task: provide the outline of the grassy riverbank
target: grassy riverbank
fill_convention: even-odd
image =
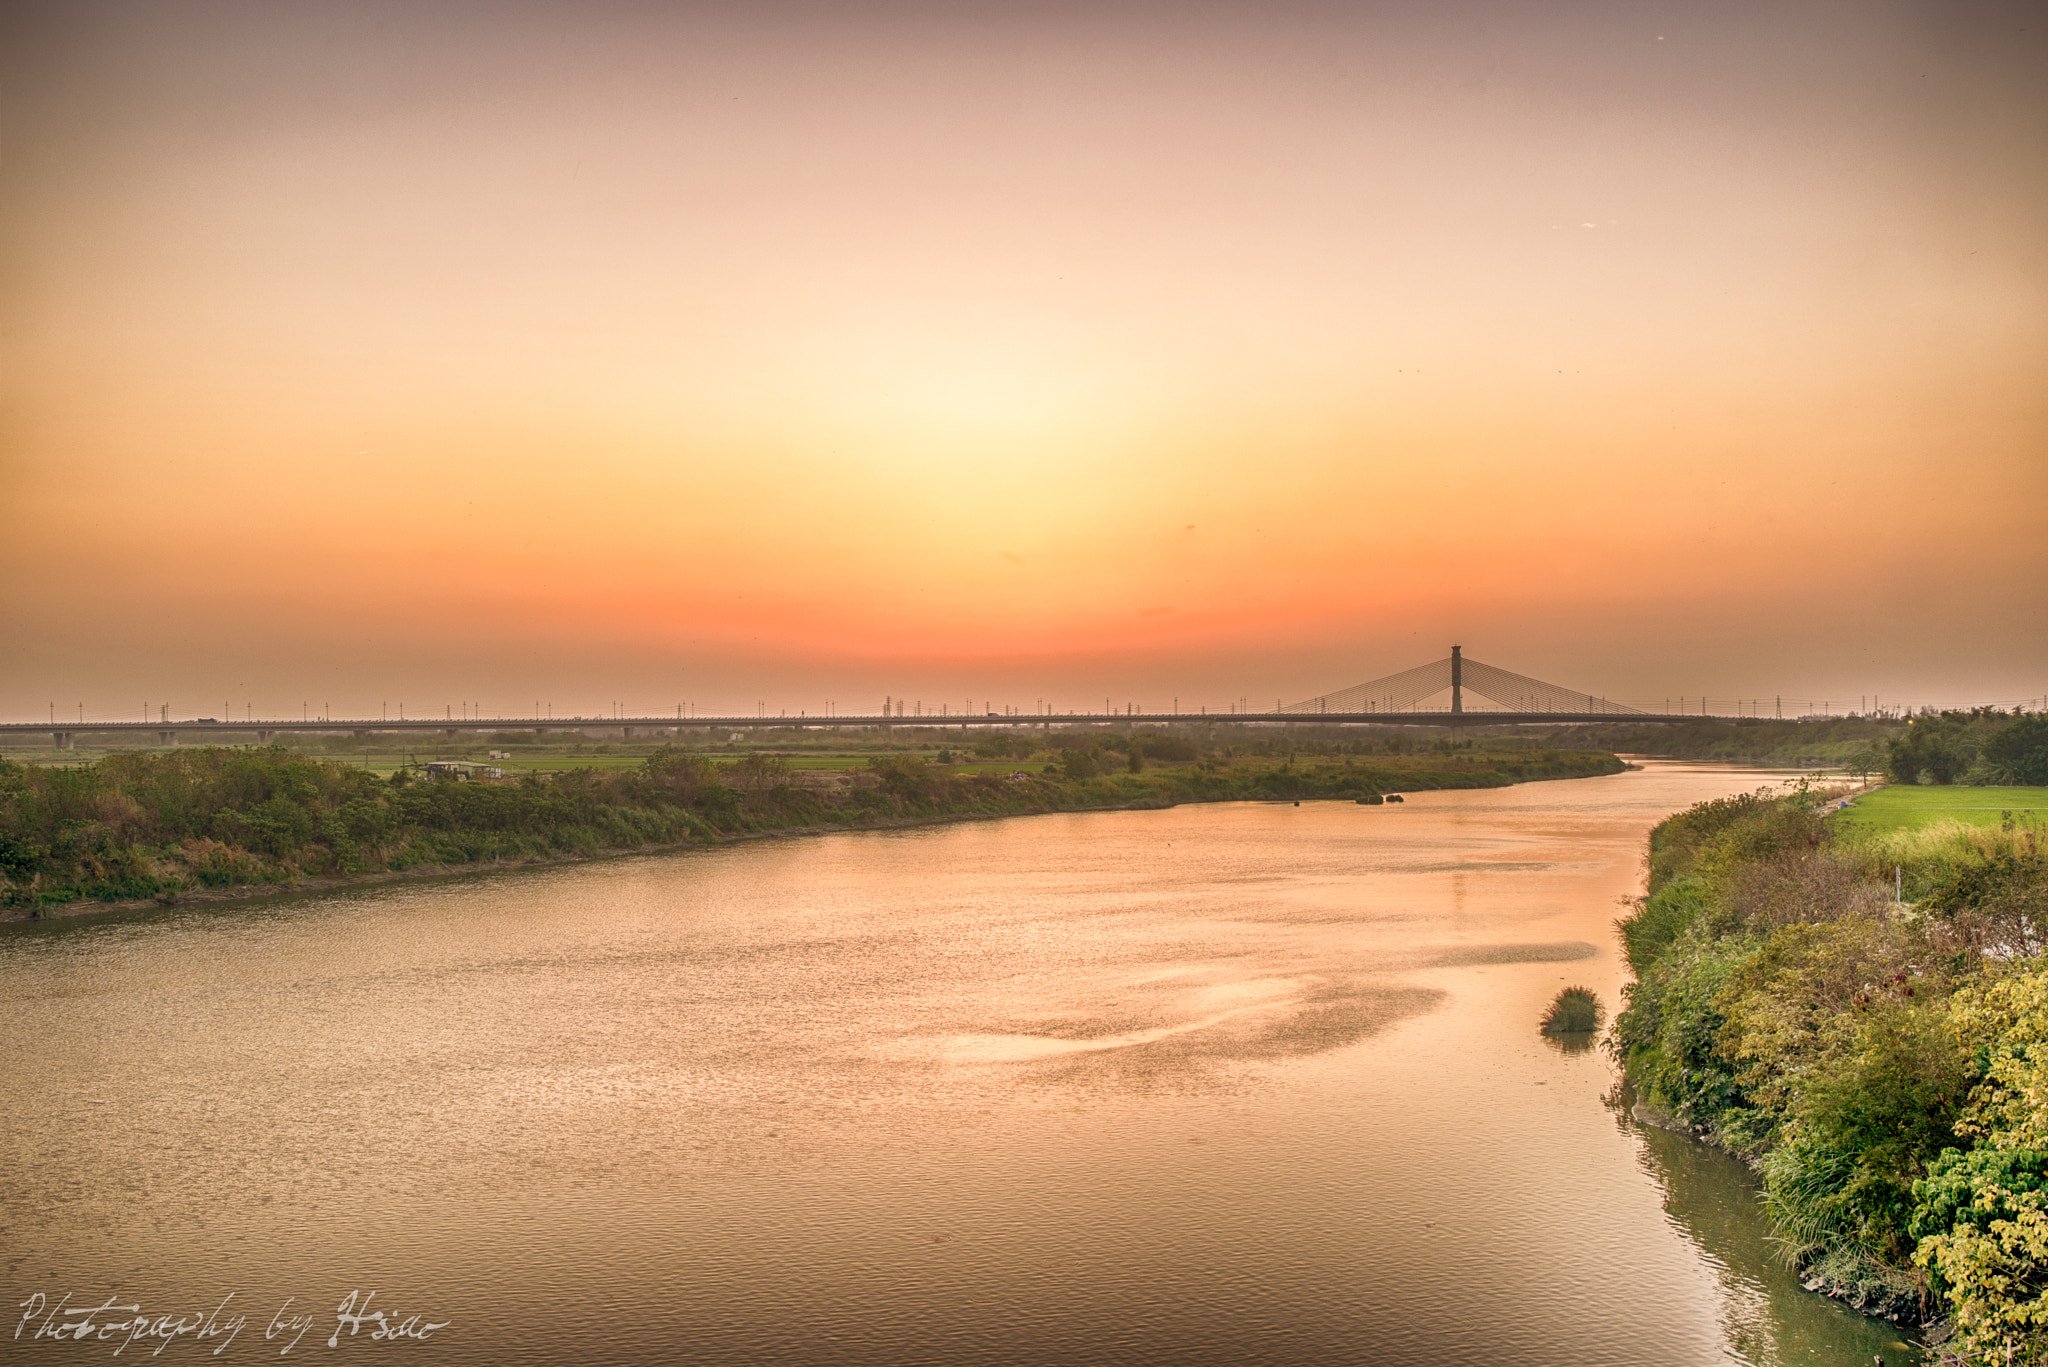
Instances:
[[[669,746],[628,765],[527,771],[511,778],[479,782],[418,778],[410,768],[383,777],[361,767],[279,748],[215,749],[107,756],[84,766],[27,766],[0,761],[0,903],[16,918],[72,904],[263,891],[415,871],[533,862],[802,830],[841,829],[1056,811],[1165,806],[1194,801],[1338,799],[1427,789],[1472,788],[1618,772],[1624,766],[1613,755],[1504,744],[1490,749],[1449,746],[1389,753],[1363,748],[1203,747],[1185,738],[1090,733],[1053,737],[1043,754],[1018,737],[997,738],[1012,754],[975,765],[968,756],[893,749],[826,763],[758,753],[724,759]]]
[[[2048,1363],[2048,884],[2048,828],[2024,822],[1836,825],[1810,793],[1748,796],[1700,805],[1659,825],[1649,841],[1649,892],[1618,925],[1636,980],[1611,1034],[1645,1118],[1690,1129],[1760,1168],[1771,1218],[1808,1284],[1890,1318],[1953,1317],[1952,1355],[1966,1363]]]

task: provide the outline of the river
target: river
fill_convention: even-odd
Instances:
[[[1244,803],[1042,817],[775,841],[331,894],[0,926],[0,985],[11,1030],[1,1168],[10,1361],[98,1362],[133,1330],[82,1342],[34,1333],[111,1299],[96,1324],[189,1313],[192,1334],[140,1339],[121,1358],[227,1362],[351,1353],[420,1363],[1447,1364],[1860,1364],[1910,1361],[1895,1331],[1804,1292],[1770,1261],[1747,1173],[1681,1136],[1642,1132],[1602,1103],[1612,1068],[1600,1053],[1551,1048],[1535,1031],[1541,1008],[1568,981],[1593,987],[1612,1010],[1625,976],[1611,929],[1654,821],[1695,801],[1759,786],[1759,772],[1655,762],[1618,776],[1411,797],[1403,806]]]

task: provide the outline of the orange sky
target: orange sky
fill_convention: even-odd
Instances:
[[[872,709],[882,696],[1071,707],[1299,698],[1440,657],[1454,639],[1485,661],[1608,695],[2006,700],[2048,694],[2048,40],[2026,5],[321,5],[14,4],[0,32],[0,715],[263,712],[488,709]]]

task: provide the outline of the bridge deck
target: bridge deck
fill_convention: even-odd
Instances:
[[[1102,726],[1231,724],[1420,726],[1441,728],[1510,725],[1675,722],[1698,720],[1701,714],[1432,711],[1428,712],[1286,713],[1087,713],[894,716],[704,717],[421,719],[389,720],[371,719],[36,723],[0,723],[0,735],[39,733],[58,736],[175,733],[180,740],[214,737],[244,741],[251,734],[346,734],[360,732],[474,734],[627,731],[637,734],[703,729],[753,730],[779,728],[928,728],[1098,725]]]

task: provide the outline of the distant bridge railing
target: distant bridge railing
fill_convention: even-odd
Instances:
[[[601,719],[329,720],[160,721],[156,722],[0,723],[0,735],[52,735],[57,749],[71,749],[79,736],[148,737],[161,746],[197,743],[266,743],[281,735],[486,735],[576,733],[616,733],[627,739],[703,731],[955,728],[1236,724],[1267,725],[1355,725],[1452,728],[1496,726],[1698,721],[1700,714],[1677,715],[1626,711],[1563,713],[1558,712],[1413,710],[1402,712],[1141,712],[1001,713],[933,715],[850,715],[638,717]]]
[[[1447,659],[1294,704],[1278,704],[1273,712],[1140,712],[1133,705],[1120,712],[1011,712],[904,715],[902,702],[873,715],[682,716],[586,718],[448,718],[255,720],[196,719],[182,722],[0,723],[0,735],[40,732],[54,736],[57,749],[70,748],[79,734],[155,734],[159,745],[170,746],[189,738],[255,739],[260,745],[281,734],[440,733],[444,735],[613,731],[625,737],[703,730],[750,731],[759,729],[1045,727],[1082,724],[1177,725],[1193,723],[1362,725],[1459,728],[1506,725],[1671,722],[1698,720],[1706,711],[1650,712],[1466,659],[1457,645]],[[1492,711],[1466,708],[1467,690],[1496,704]],[[1423,706],[1448,692],[1447,707]]]

